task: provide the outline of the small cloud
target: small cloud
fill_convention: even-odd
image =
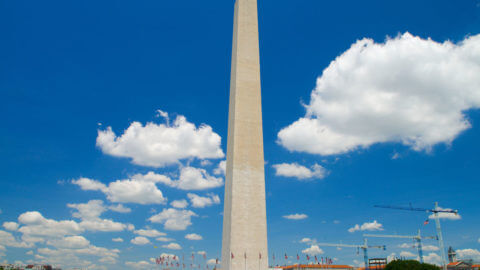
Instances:
[[[276,171],[276,176],[291,177],[296,178],[300,180],[313,179],[323,179],[328,173],[326,169],[320,165],[315,164],[309,168],[306,167],[297,163],[283,163],[281,164],[277,164],[272,166]]]
[[[202,240],[203,238],[202,236],[194,233],[190,234],[185,235],[185,238],[189,240]]]
[[[309,217],[305,214],[297,214],[299,213],[296,214],[284,215],[283,218],[293,220],[300,220],[308,218]]]
[[[187,207],[188,206],[188,202],[184,199],[180,200],[175,200],[171,202],[171,206],[175,208],[183,209]]]
[[[176,243],[171,243],[167,245],[164,245],[161,247],[173,250],[178,250],[182,249],[180,245]]]
[[[167,234],[154,229],[141,229],[139,230],[135,230],[134,233],[141,236],[150,237],[157,237],[164,236]]]
[[[19,225],[18,223],[14,222],[5,222],[4,221],[3,226],[6,230],[12,231],[16,231],[18,229]]]
[[[165,237],[159,237],[155,239],[158,241],[163,242],[167,242],[174,241],[174,239]]]
[[[130,241],[132,244],[139,245],[145,245],[150,243],[150,242],[147,238],[142,236],[137,236],[139,237],[136,237]]]
[[[124,240],[123,239],[119,237],[120,238],[113,238],[112,241],[115,242],[124,242]]]
[[[220,161],[217,168],[215,169],[214,169],[213,173],[216,175],[225,175],[226,169],[226,161],[224,160],[222,161]]]
[[[334,220],[333,223],[335,224],[339,224],[342,223],[338,220]]]
[[[132,210],[130,208],[126,207],[121,204],[117,204],[119,205],[113,205],[109,207],[109,209],[115,212],[122,213],[130,213]]]
[[[352,233],[358,231],[383,231],[383,225],[374,220],[373,222],[367,222],[362,225],[361,226],[357,224],[353,227],[348,229],[348,232]]]
[[[189,199],[192,206],[192,207],[197,208],[203,208],[216,204],[220,204],[220,199],[218,195],[210,193],[207,197],[203,197],[192,193],[188,193],[187,196]]]
[[[396,152],[392,155],[391,159],[393,160],[397,160],[396,159],[400,158],[400,154]]]
[[[307,254],[313,256],[321,254],[325,253],[324,252],[318,245],[311,245],[309,248],[302,250],[302,253]]]
[[[401,257],[412,258],[410,257],[415,257],[418,256],[412,253],[413,252],[406,251],[402,251],[400,254]]]
[[[300,241],[300,243],[309,243],[313,241],[312,239],[308,238],[302,238]]]

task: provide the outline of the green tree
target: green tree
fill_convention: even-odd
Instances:
[[[387,264],[385,270],[440,270],[440,267],[433,265],[425,263],[421,263],[415,260],[396,260]]]

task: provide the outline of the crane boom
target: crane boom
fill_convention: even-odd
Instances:
[[[381,235],[367,234],[362,235],[365,237],[370,237],[387,238],[400,238],[417,239],[437,239],[437,237],[435,236],[423,236],[419,237],[418,235],[411,236],[403,235]]]
[[[415,211],[423,212],[440,213],[449,213],[458,214],[458,210],[442,209],[434,209],[418,208],[410,206],[410,207],[395,206],[383,205],[374,205],[374,207],[381,208],[387,208],[400,210]]]
[[[346,244],[322,243],[316,243],[316,245],[321,246],[343,247],[347,247],[356,248],[362,249],[364,254],[364,261],[366,269],[370,268],[369,267],[368,262],[368,251],[366,251],[370,248],[377,248],[381,249],[386,250],[386,246],[385,245],[381,246],[372,246],[367,244],[367,240],[368,239],[364,238],[364,244],[362,245],[354,245]]]
[[[423,253],[421,240],[424,239],[437,239],[438,241],[438,237],[432,236],[421,236],[421,232],[422,231],[418,230],[418,235],[409,236],[405,235],[385,235],[369,234],[365,234],[362,236],[366,237],[370,237],[389,238],[400,238],[405,239],[405,238],[409,239],[413,239],[417,241],[417,246],[420,262],[423,263]]]

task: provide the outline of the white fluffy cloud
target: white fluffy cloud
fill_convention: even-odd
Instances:
[[[422,245],[422,250],[425,251],[438,251],[439,249],[439,247],[432,245]]]
[[[471,259],[474,261],[480,261],[480,251],[476,249],[457,249],[459,250],[455,250],[460,259]]]
[[[284,215],[283,218],[293,220],[300,220],[308,218],[308,215],[304,214],[300,214],[296,213],[297,214]]]
[[[121,204],[117,204],[119,205],[115,205],[109,206],[109,209],[115,212],[122,213],[130,213],[132,210],[130,208],[126,207]]]
[[[90,241],[89,241],[85,238],[82,236],[69,236],[58,239],[55,239],[47,241],[47,244],[53,246],[57,248],[64,248],[75,249],[88,247],[90,245]]]
[[[198,215],[189,210],[180,210],[173,208],[168,208],[170,209],[165,209],[161,212],[149,218],[149,221],[153,223],[159,223],[163,224],[166,230],[184,230],[192,224],[191,218]]]
[[[180,172],[180,176],[178,180],[174,182],[174,186],[180,189],[185,190],[202,190],[219,187],[223,185],[223,179],[212,176],[208,174],[206,170],[198,168],[190,167],[183,167]]]
[[[12,231],[16,231],[18,228],[19,224],[15,222],[5,222],[4,221],[3,226],[6,230]]]
[[[16,247],[21,248],[28,248],[34,246],[32,245],[34,244],[21,241],[18,241],[12,234],[12,233],[1,230],[0,231],[0,245],[4,250],[5,248],[4,246]]]
[[[189,240],[202,240],[203,238],[202,236],[194,233],[190,234],[185,235],[185,238]]]
[[[117,238],[113,238],[112,241],[115,242],[123,242],[125,241],[121,238],[119,237]]]
[[[34,255],[37,263],[47,263],[62,266],[62,268],[76,268],[80,267],[88,269],[107,269],[103,266],[98,266],[87,260],[80,258],[84,256],[92,256],[99,257],[99,262],[112,264],[116,263],[116,260],[119,256],[120,251],[116,248],[111,250],[106,248],[91,245],[80,248],[78,246],[75,248],[60,248],[56,249],[46,248],[41,248],[37,249],[38,254]]]
[[[432,146],[442,143],[449,144],[462,132],[472,126],[465,115],[466,110],[480,108],[480,46],[480,35],[471,36],[456,45],[448,41],[441,43],[428,39],[424,39],[406,33],[383,43],[377,43],[367,38],[357,41],[348,50],[331,62],[318,79],[316,87],[311,94],[310,103],[305,106],[307,111],[306,115],[280,131],[278,135],[278,142],[289,150],[324,155],[342,154],[360,148],[366,148],[376,143],[399,142],[418,151],[430,150]]]
[[[83,190],[94,190],[103,192],[111,202],[123,203],[154,204],[164,204],[168,200],[163,195],[162,191],[158,189],[157,184],[161,183],[170,187],[177,188],[183,190],[202,190],[219,187],[223,185],[223,179],[209,175],[206,170],[192,167],[182,167],[178,180],[173,180],[166,176],[150,172],[146,174],[138,174],[134,175],[128,179],[114,181],[106,185],[96,180],[86,178],[82,178],[72,181],[73,184],[77,185]],[[121,205],[111,206],[108,208],[114,211],[126,213],[132,210]],[[176,204],[179,205],[184,201],[177,201]]]
[[[135,230],[134,233],[140,235],[140,236],[153,237],[165,236],[167,234],[154,229],[142,229],[140,230]]]
[[[383,226],[382,224],[377,222],[377,220],[372,221],[374,222],[366,222],[360,226],[361,225],[357,224],[353,227],[348,229],[349,232],[352,233],[358,231],[384,231]]]
[[[134,122],[125,130],[123,134],[117,137],[110,127],[105,130],[98,130],[97,145],[104,153],[114,156],[131,158],[133,163],[139,165],[155,167],[163,167],[167,165],[177,163],[181,160],[190,158],[209,159],[223,158],[224,154],[221,148],[221,137],[213,131],[211,127],[207,125],[202,125],[197,128],[194,124],[188,122],[184,116],[178,116],[170,126],[168,122],[165,124],[147,123],[145,126],[138,122]]]
[[[141,236],[138,236],[134,238],[130,241],[132,244],[139,245],[145,245],[150,243],[149,239],[145,237]]]
[[[108,209],[103,205],[103,201],[99,200],[92,200],[87,203],[79,204],[66,204],[70,208],[76,209],[78,211],[73,213],[74,217],[82,219],[82,220],[79,224],[81,227],[87,230],[94,231],[110,232],[121,231],[126,229],[127,225],[108,219],[101,219],[100,215]]]
[[[407,251],[402,251],[400,254],[401,257],[411,258],[413,257],[417,257],[417,255],[411,252]]]
[[[156,183],[161,182],[167,182],[171,180],[168,177],[150,172],[144,175],[138,174],[131,177],[131,179],[118,180],[110,183],[108,186],[96,180],[85,178],[81,178],[77,180],[73,180],[72,183],[78,185],[83,190],[98,190],[106,194],[108,200],[112,202],[125,203],[152,204],[164,204],[167,199],[164,197],[162,192],[157,188]],[[113,208],[118,211],[119,209],[124,211],[127,209],[119,208],[118,206]]]
[[[174,239],[165,237],[159,237],[155,239],[158,241],[163,242],[167,242],[174,241]]]
[[[305,243],[309,244],[307,243],[311,243],[315,242],[315,240],[310,238],[302,238],[300,241],[300,243]]]
[[[168,245],[164,245],[161,247],[173,250],[179,250],[183,248],[178,244],[176,243],[169,243]]]
[[[309,168],[306,167],[297,163],[283,163],[281,164],[276,164],[272,166],[276,171],[276,176],[291,177],[296,178],[302,180],[316,178],[321,179],[325,177],[328,171],[323,167],[321,165],[315,164]]]
[[[427,255],[425,255],[423,256],[424,262],[432,264],[440,265],[442,264],[442,260],[440,256],[437,254],[432,252]]]
[[[171,206],[175,208],[178,208],[183,209],[187,207],[188,206],[188,202],[184,199],[180,200],[175,200],[170,203]]]
[[[218,166],[214,170],[214,174],[219,175],[225,175],[226,169],[226,161],[224,160],[220,162],[219,162]]]
[[[138,269],[151,269],[155,266],[151,263],[146,261],[142,261],[134,262],[129,261],[125,262],[125,265],[129,267],[129,268]]]
[[[321,254],[325,253],[324,252],[318,245],[311,245],[309,248],[302,250],[302,253],[307,254],[313,256]]]
[[[188,193],[187,196],[189,199],[192,206],[192,207],[197,208],[203,208],[216,204],[220,204],[220,199],[218,195],[212,194],[208,194],[208,197],[203,197],[192,193]]]
[[[36,211],[29,211],[31,212],[26,212],[20,215],[18,219],[19,223],[23,225],[17,230],[27,236],[34,236],[60,237],[70,235],[77,235],[85,230],[85,229],[76,222],[72,220],[66,220],[58,221],[51,219],[47,219],[42,216],[42,214]]]

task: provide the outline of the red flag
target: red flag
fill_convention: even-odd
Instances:
[[[306,255],[307,260],[309,261],[310,259],[309,255]]]
[[[194,253],[193,252],[191,257],[193,262],[194,258]]]
[[[206,257],[206,253],[204,253],[203,256],[204,259],[208,258]]]
[[[176,260],[176,256],[174,254],[173,259],[174,260]]]
[[[285,260],[289,259],[288,258],[287,254],[285,252]]]
[[[231,259],[234,259],[234,255],[232,251],[231,254]]]
[[[316,262],[318,262],[317,256],[315,254],[315,258],[314,256]]]
[[[297,255],[297,260],[301,259],[300,258],[298,254]]]
[[[429,223],[429,219],[428,219],[426,220],[425,220],[423,224],[426,225],[430,224]]]

